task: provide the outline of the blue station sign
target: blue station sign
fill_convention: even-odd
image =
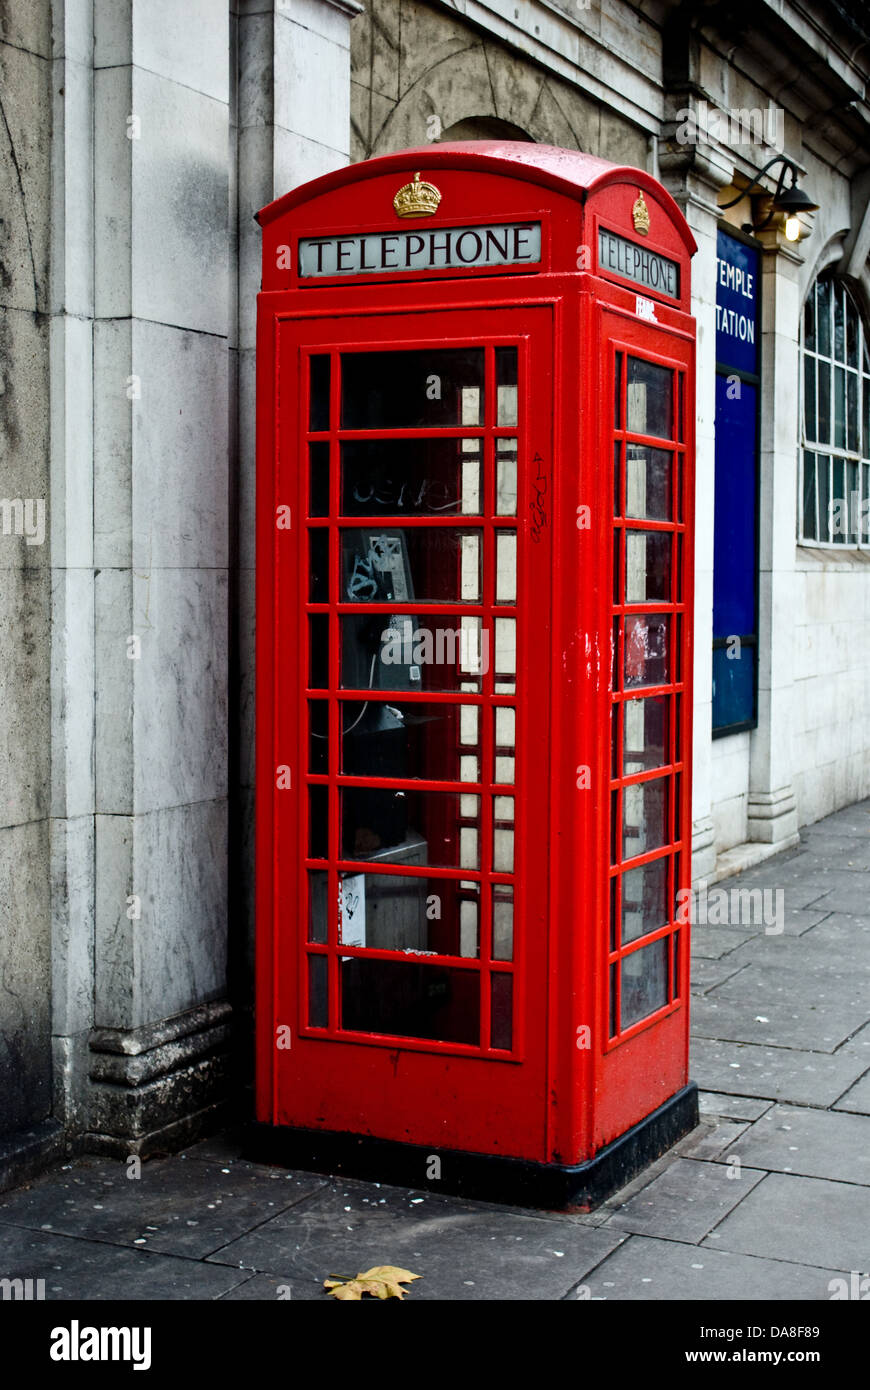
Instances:
[[[720,229],[717,240],[716,313],[716,356],[719,364],[754,374],[758,372],[759,330],[758,316],[759,294],[759,254],[757,250]]]

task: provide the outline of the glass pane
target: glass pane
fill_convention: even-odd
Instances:
[[[661,766],[669,761],[667,730],[667,715],[669,696],[656,696],[644,699],[626,701],[623,706],[624,748],[624,775],[628,776]]]
[[[831,283],[828,279],[818,282],[817,289],[817,338],[819,355],[830,356],[831,338],[830,321]]]
[[[494,776],[497,783],[513,784],[515,778],[515,710],[510,707],[496,707],[494,713]]]
[[[309,594],[311,603],[329,603],[329,528],[321,527],[309,529]]]
[[[331,376],[330,356],[326,355],[316,355],[309,359],[310,369],[309,428],[313,431],[324,431],[329,429],[330,382]]]
[[[451,527],[416,527],[403,530],[370,530],[359,528],[341,531],[342,571],[342,602],[395,603],[418,602],[479,603],[481,599],[482,538],[480,531],[466,531]]]
[[[329,619],[327,615],[311,615],[309,619],[309,672],[310,688],[315,689],[328,687],[328,648]]]
[[[637,444],[628,443],[626,447],[626,515],[631,517],[667,520],[671,518],[671,452]]]
[[[846,418],[845,395],[845,372],[843,368],[837,366],[834,371],[834,445],[839,448],[846,448]]]
[[[496,603],[516,603],[517,583],[517,536],[515,531],[499,530],[496,534]]]
[[[811,290],[804,307],[804,345],[809,350],[815,350],[816,339],[815,330],[815,289]]]
[[[445,616],[423,624],[419,614],[394,613],[390,614],[345,615],[341,617],[342,643],[341,684],[344,689],[387,691],[479,691],[482,674],[489,666],[489,633],[483,630],[481,618],[463,616],[457,624]]]
[[[843,293],[842,285],[835,285],[833,292],[834,328],[834,357],[839,362],[845,361],[845,327]]]
[[[326,859],[328,855],[328,787],[321,785],[309,786],[309,857],[316,859]]]
[[[496,514],[515,516],[517,509],[517,440],[512,438],[499,438],[495,441],[496,453]]]
[[[623,830],[622,845],[623,859],[626,860],[664,846],[668,842],[667,801],[667,790],[668,778],[660,778],[647,782],[631,784],[623,788]]]
[[[614,379],[614,427],[618,430],[622,429],[621,418],[622,392],[622,354],[618,353],[615,358]]]
[[[859,379],[856,373],[848,372],[846,377],[847,399],[846,403],[847,437],[846,447],[851,451],[858,452],[860,447],[858,411],[858,391]]]
[[[817,442],[824,443],[830,443],[831,433],[831,405],[830,394],[831,390],[830,367],[824,362],[820,361],[818,365],[818,431]]]
[[[495,796],[493,810],[493,870],[497,872],[511,873],[514,869],[514,797]]]
[[[669,439],[673,437],[673,394],[672,390],[673,370],[633,357],[629,357],[627,373],[627,428],[630,432]]]
[[[609,1011],[609,1036],[612,1037],[616,1035],[619,1029],[618,984],[618,966],[615,962],[610,968]]]
[[[856,368],[860,367],[859,358],[859,323],[856,308],[847,292],[846,297],[846,360],[848,365]]]
[[[500,426],[515,426],[518,420],[517,409],[517,350],[514,346],[505,348],[497,348],[495,353],[496,367],[497,402],[496,423]]]
[[[667,532],[651,532],[628,530],[625,536],[626,552],[625,603],[647,602],[664,602],[670,600],[670,563],[671,535]]]
[[[492,884],[492,959],[508,961],[513,959],[513,927],[514,891],[512,886],[503,884]]]
[[[624,680],[626,689],[642,686],[665,684],[669,678],[669,616],[660,614],[639,614],[624,617]]]
[[[510,1051],[512,1045],[512,1019],[513,975],[502,972],[496,972],[491,975],[491,1047]]]
[[[806,438],[811,442],[815,442],[817,437],[816,365],[815,358],[807,355],[804,360],[804,417]]]
[[[328,703],[324,700],[309,701],[309,772],[322,775],[328,773]]]
[[[461,884],[459,880],[418,876],[366,873],[345,873],[340,877],[339,890],[340,941],[343,945],[372,949],[430,953],[475,959],[479,953],[479,887],[477,883]]]
[[[472,762],[477,766],[478,759],[463,752],[460,725],[463,715],[470,712],[475,717],[478,710],[456,704],[403,702],[399,699],[395,702],[369,700],[343,701],[341,705],[342,744],[341,772],[351,776],[400,779],[416,778],[432,781],[477,781],[477,777],[466,776]]]
[[[625,1030],[638,1021],[648,1016],[667,1003],[668,967],[668,938],[664,937],[658,941],[634,951],[621,961],[621,1029]]]
[[[512,618],[498,618],[494,619],[495,641],[494,663],[495,667],[495,693],[514,694],[516,687],[515,677],[516,669],[516,620]]]
[[[308,876],[309,898],[309,928],[308,937],[309,941],[322,944],[326,944],[328,933],[327,904],[327,892],[328,874],[323,871],[309,871]]]
[[[803,509],[802,534],[805,539],[817,539],[816,516],[816,457],[814,453],[805,450],[803,457]]]
[[[369,516],[474,515],[480,512],[480,481],[482,441],[478,438],[349,440],[341,445],[342,482],[341,487],[341,509],[344,516]]]
[[[467,970],[410,962],[377,960],[359,957],[341,959],[342,1028],[351,1031],[478,1045],[480,1041],[480,978],[476,970]]]
[[[849,541],[852,545],[859,541],[860,517],[859,467],[857,463],[846,462],[846,496],[849,531]]]
[[[341,424],[343,428],[408,428],[441,426],[484,425],[484,349],[475,348],[353,353],[342,354]]]
[[[667,924],[668,920],[668,858],[663,858],[627,871],[622,876],[622,943],[626,944]]]
[[[619,440],[614,441],[614,514],[617,518],[622,516],[621,475],[621,452],[622,446]]]
[[[847,502],[845,491],[845,472],[844,461],[836,456],[833,460],[833,482],[832,505],[830,509],[830,526],[831,536],[835,544],[845,544],[848,538],[848,525]]]
[[[328,1027],[328,957],[319,955],[309,955],[309,1027]]]
[[[830,539],[830,456],[819,454],[817,459],[818,514],[819,538],[823,543]]]
[[[309,445],[310,472],[309,477],[309,516],[314,517],[326,517],[329,512],[329,469],[330,447],[328,441],[319,441]]]
[[[475,870],[479,868],[479,797],[474,794],[389,788],[345,787],[340,792],[342,850],[344,857],[387,864],[459,867]]]

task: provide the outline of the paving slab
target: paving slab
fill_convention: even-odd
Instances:
[[[699,1094],[699,1110],[702,1116],[708,1115],[726,1117],[749,1121],[757,1119],[769,1109],[771,1102],[760,1099],[700,1089]]]
[[[664,1237],[696,1244],[765,1176],[742,1168],[739,1178],[731,1179],[726,1165],[681,1158],[672,1163],[666,1171],[614,1213],[604,1230],[618,1229],[644,1235]]]
[[[870,1116],[870,1072],[868,1072],[852,1087],[843,1095],[833,1108],[837,1111],[850,1112]]]
[[[208,1137],[181,1151],[180,1156],[186,1159],[209,1162],[217,1160],[231,1163],[244,1160],[243,1155],[245,1148],[245,1136],[242,1130],[231,1129]]]
[[[752,938],[752,933],[727,927],[713,927],[708,925],[694,924],[691,929],[693,965],[697,960],[707,960],[716,961],[728,957],[741,945]]]
[[[830,945],[851,951],[853,960],[866,959],[870,946],[870,917],[847,913],[828,912],[821,921],[810,929],[804,939],[810,945]]]
[[[846,876],[837,875],[842,880],[834,886],[826,888],[826,881],[820,877],[816,881],[822,891],[812,904],[820,911],[831,911],[859,916],[867,912],[868,898],[867,875],[858,873],[854,873]]]
[[[797,964],[781,964],[751,964],[736,977],[695,1000],[692,1017],[692,1030],[695,1036],[774,1045],[831,1053],[867,1021],[867,982],[850,971],[831,969],[819,976],[810,975]]]
[[[863,934],[864,940],[859,943],[835,926],[826,932],[825,925],[831,921],[832,914],[817,928],[809,929],[797,939],[791,938],[784,933],[780,935],[759,936],[743,944],[727,957],[727,961],[735,972],[750,965],[797,968],[805,972],[808,979],[817,981],[821,976],[836,972],[844,976],[849,975],[863,983],[865,1001],[870,1001],[870,923]]]
[[[278,1216],[208,1257],[208,1261],[296,1280],[319,1283],[333,1275],[353,1277],[358,1272],[379,1264],[394,1264],[424,1276],[413,1288],[415,1298],[482,1301],[559,1299],[625,1238],[624,1233],[566,1221],[547,1220],[483,1204],[419,1194],[415,1191],[367,1184],[338,1183],[295,1208]]]
[[[757,1097],[813,1106],[830,1106],[867,1070],[867,1059],[848,1052],[845,1047],[833,1054],[693,1037],[690,1049],[690,1075],[701,1087],[744,1097]]]
[[[220,1296],[220,1301],[292,1301],[332,1301],[323,1286],[313,1281],[296,1279],[290,1280],[276,1276],[260,1274],[246,1276],[241,1282]],[[409,1289],[412,1293],[416,1285],[408,1285]]]
[[[258,1166],[189,1160],[177,1157],[143,1163],[139,1179],[128,1179],[126,1163],[84,1158],[57,1173],[41,1177],[27,1188],[0,1197],[0,1225],[17,1225],[198,1258],[218,1249],[247,1230],[326,1186],[327,1178]]]
[[[828,1286],[831,1278],[840,1277],[838,1269],[785,1263],[772,1259],[739,1254],[667,1240],[633,1235],[584,1280],[585,1289],[573,1292],[571,1296],[618,1301],[745,1301],[826,1300],[830,1298]]]
[[[847,835],[851,837],[860,837],[870,835],[870,811],[867,800],[846,807],[834,812],[822,820],[814,822],[802,828],[800,838],[808,840],[821,835]]]
[[[239,1271],[188,1259],[19,1227],[0,1227],[0,1269],[3,1277],[45,1279],[45,1300],[212,1300],[229,1291],[241,1278]]]
[[[844,1271],[856,1270],[864,1275],[870,1268],[870,1190],[865,1186],[801,1176],[772,1173],[767,1175],[703,1242],[702,1249],[713,1243],[716,1249]]]
[[[858,1115],[777,1105],[748,1129],[736,1146],[741,1161],[751,1167],[825,1178],[841,1182],[870,1185],[870,1118]]]
[[[738,1140],[749,1127],[749,1121],[712,1117],[713,1122],[698,1127],[694,1134],[676,1145],[676,1150],[682,1157],[711,1160],[733,1152]]]
[[[713,987],[721,984],[745,967],[745,962],[738,959],[736,951],[716,959],[693,958],[691,969],[691,989],[693,993],[701,994]]]

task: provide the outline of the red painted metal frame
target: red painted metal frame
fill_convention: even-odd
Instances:
[[[647,175],[566,152],[502,145],[441,147],[391,156],[327,176],[264,210],[264,287],[258,317],[257,730],[257,1110],[260,1120],[568,1164],[585,1159],[649,1114],[687,1082],[689,929],[679,928],[679,991],[663,1008],[611,1038],[608,1026],[609,942],[613,574],[613,440],[613,412],[615,354],[636,355],[683,372],[682,439],[668,446],[681,457],[682,523],[641,525],[682,535],[682,593],[677,604],[642,604],[637,611],[680,612],[678,667],[665,689],[682,703],[679,749],[649,777],[682,775],[680,822],[663,853],[679,853],[679,888],[690,885],[694,325],[688,314],[691,235],[669,195]],[[515,783],[498,793],[515,797],[515,941],[514,1048],[510,1054],[467,1045],[342,1033],[338,1028],[336,914],[324,953],[331,961],[329,1028],[310,1029],[305,1014],[305,914],[307,761],[304,675],[307,611],[326,611],[333,635],[330,677],[331,743],[338,758],[337,605],[339,468],[335,444],[330,458],[331,604],[307,604],[307,452],[303,360],[307,353],[511,343],[529,352],[519,429],[492,426],[493,381],[486,380],[487,423],[430,433],[485,438],[483,457],[492,463],[495,434],[525,437],[524,479],[535,452],[547,461],[545,494],[525,487],[518,501],[518,660],[516,697],[429,691],[401,695],[403,701],[515,705],[517,712]],[[418,167],[443,190],[442,211],[427,224],[441,227],[534,219],[543,222],[541,269],[469,270],[300,284],[278,251],[306,235],[396,227],[391,197]],[[585,247],[595,261],[598,221],[636,242],[630,208],[643,189],[655,227],[655,248],[680,263],[680,302],[575,268]],[[481,960],[439,956],[434,962],[465,970],[485,969],[489,917],[484,858],[480,871],[420,867],[419,877],[481,880]],[[480,719],[481,782],[460,788],[480,797],[480,845],[491,834],[492,722]],[[329,788],[332,844],[338,845],[338,785],[359,783],[336,775],[335,763],[314,781]],[[512,520],[485,514],[439,523],[489,531]],[[370,865],[338,860],[329,864],[329,903],[342,865],[370,873]],[[397,960],[394,953],[341,946],[340,954]],[[547,524],[532,539],[534,500],[542,500]],[[390,526],[438,525],[431,517],[394,517]],[[638,296],[654,301],[655,322],[638,317]],[[276,769],[290,767],[291,790],[276,789]],[[276,528],[276,508],[291,507],[290,529]],[[338,373],[332,370],[332,426],[337,424]],[[449,606],[419,602],[407,608],[435,615]],[[674,921],[638,942],[672,938]],[[276,1030],[289,1025],[291,1046],[276,1047]],[[483,992],[482,1038],[488,1040],[488,989]],[[590,769],[591,791],[577,787],[582,767]],[[591,526],[581,529],[579,508],[590,507]],[[487,603],[459,609],[481,615]],[[414,780],[415,790],[443,784]]]

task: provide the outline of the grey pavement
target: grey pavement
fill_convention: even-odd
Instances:
[[[325,1298],[322,1281],[388,1263],[422,1275],[407,1294],[411,1300],[830,1300],[832,1281],[870,1272],[870,801],[803,830],[800,847],[715,886],[728,893],[728,919],[694,927],[692,1076],[701,1088],[701,1122],[696,1130],[597,1211],[582,1215],[525,1210],[371,1183],[333,1179],[246,1161],[232,1134],[206,1140],[175,1156],[146,1162],[135,1180],[122,1162],[84,1156],[0,1197],[0,1276],[45,1279],[46,1299],[316,1300]],[[732,889],[768,889],[766,930],[754,899],[733,900]]]

